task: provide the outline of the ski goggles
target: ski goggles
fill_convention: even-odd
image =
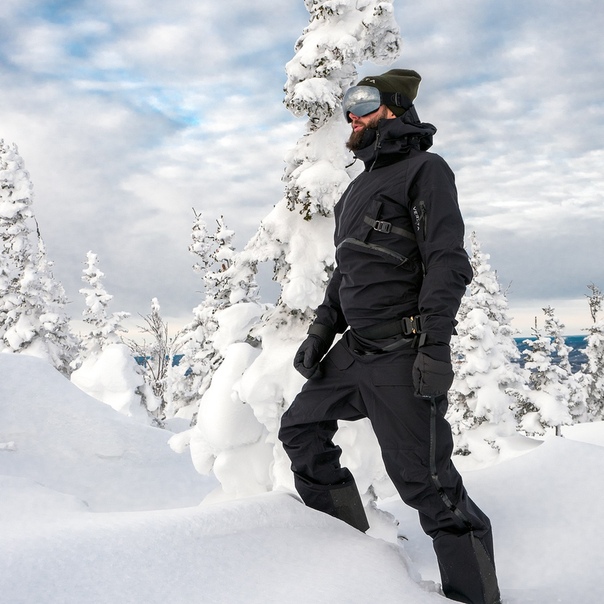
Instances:
[[[346,121],[351,122],[349,115],[351,113],[358,117],[362,117],[378,110],[382,104],[402,108],[406,111],[412,106],[412,101],[400,92],[380,92],[376,87],[360,85],[362,86],[354,86],[348,89],[343,98],[342,107]]]
[[[380,91],[376,88],[371,86],[353,86],[347,90],[343,98],[342,107],[346,121],[351,122],[349,115],[351,113],[358,117],[362,117],[378,110],[382,103]]]

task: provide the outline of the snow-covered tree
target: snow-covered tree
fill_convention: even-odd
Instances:
[[[496,272],[491,269],[488,254],[483,253],[475,233],[470,236],[471,246],[471,260],[474,276],[467,295],[463,298],[458,316],[457,335],[452,340],[452,352],[456,376],[450,394],[450,407],[448,415],[456,441],[456,454],[473,454],[476,458],[485,460],[497,456],[499,449],[498,439],[514,434],[516,426],[513,410],[516,401],[513,393],[526,390],[526,374],[516,362],[520,357],[509,315],[507,298],[501,289]]]
[[[525,341],[527,348],[523,353],[526,368],[529,372],[528,385],[530,390],[516,393],[517,402],[516,415],[521,430],[529,435],[545,435],[549,429],[554,429],[557,436],[561,434],[561,426],[573,423],[573,410],[575,416],[580,416],[583,410],[579,397],[581,392],[573,375],[568,357],[570,348],[565,344],[561,334],[563,326],[555,316],[553,308],[547,307],[543,309],[546,316],[544,329],[534,328],[534,338]]]
[[[122,326],[122,321],[130,315],[125,312],[108,313],[108,306],[113,298],[105,289],[103,282],[104,274],[99,267],[99,260],[97,255],[90,250],[87,254],[86,266],[83,272],[82,279],[88,286],[79,290],[85,300],[85,308],[83,312],[83,319],[87,329],[82,338],[85,350],[84,357],[101,351],[107,344],[122,343],[120,333],[126,331]]]
[[[203,276],[212,262],[213,237],[209,235],[206,223],[201,212],[197,212],[193,207],[194,219],[191,235],[191,243],[188,248],[190,253],[194,256],[195,260],[193,266],[193,270]]]
[[[174,350],[169,334],[168,326],[161,316],[161,308],[157,298],[153,298],[151,302],[151,310],[149,314],[143,317],[144,325],[138,327],[143,335],[149,336],[149,340],[145,339],[141,341],[129,340],[128,345],[139,362],[146,388],[139,388],[143,403],[151,415],[161,424],[165,416],[167,379],[168,369],[173,362],[171,351]]]
[[[2,241],[2,252],[0,258],[0,331],[4,347],[8,344],[5,340],[7,330],[15,324],[16,312],[22,302],[20,295],[20,283],[31,257],[31,228],[29,224],[33,219],[31,205],[33,201],[33,186],[15,145],[7,145],[0,138],[0,234]]]
[[[98,266],[98,256],[90,251],[87,255],[87,261],[81,278],[87,286],[79,290],[85,300],[85,308],[82,314],[85,326],[83,337],[83,348],[77,360],[72,363],[75,368],[70,380],[83,391],[107,404],[120,413],[134,417],[146,424],[154,419],[147,411],[146,401],[151,393],[144,380],[142,370],[136,362],[129,347],[123,342],[120,334],[123,330],[120,322],[130,314],[124,312],[108,313],[108,305],[114,297],[106,292],[103,282],[104,274]]]
[[[172,407],[175,416],[192,420],[192,428],[173,437],[169,442],[175,450],[182,451],[189,444],[195,467],[202,473],[214,472],[221,482],[221,488],[214,493],[213,498],[239,496],[255,493],[258,482],[266,484],[273,450],[266,443],[266,430],[255,417],[251,407],[243,402],[238,394],[237,385],[243,372],[258,354],[258,341],[250,335],[252,327],[260,318],[266,307],[259,300],[258,290],[255,280],[256,268],[254,263],[240,261],[232,243],[234,233],[227,228],[222,217],[218,220],[216,232],[210,237],[197,214],[190,251],[198,256],[197,270],[204,271],[203,278],[205,289],[205,299],[194,311],[194,321],[182,331],[180,339],[183,356],[178,367],[173,367],[172,375],[181,375],[175,382]]]
[[[8,351],[29,354],[45,358],[63,373],[68,374],[79,343],[69,328],[69,319],[66,312],[67,301],[63,288],[53,275],[51,262],[47,257],[45,247],[33,215],[33,186],[15,144],[9,145],[0,140],[0,237],[2,244],[0,263],[0,348]]]
[[[582,370],[583,374],[582,382],[586,401],[588,418],[593,421],[604,419],[604,319],[599,318],[604,297],[600,289],[593,284],[589,286],[591,293],[587,298],[593,322],[592,326],[588,329],[587,344],[585,351],[587,362]]]
[[[218,219],[215,234],[209,235],[202,215],[196,212],[192,233],[192,242],[188,249],[196,258],[193,269],[202,274],[205,294],[203,301],[193,310],[194,320],[184,327],[175,339],[173,349],[182,356],[178,365],[172,365],[169,371],[169,404],[167,410],[167,417],[177,416],[194,421],[201,397],[209,387],[213,374],[223,358],[221,337],[229,339],[232,334],[224,336],[229,326],[225,324],[219,334],[221,312],[234,305],[241,305],[235,313],[239,314],[242,309],[251,310],[253,317],[257,318],[262,308],[255,279],[255,268],[236,262],[237,254],[232,242],[235,233],[228,229],[222,216]],[[248,337],[244,333],[243,340]]]
[[[588,300],[588,304],[590,312],[592,318],[592,322],[596,323],[598,321],[598,317],[604,303],[604,295],[600,289],[596,285],[592,283],[588,287],[591,293],[587,296]]]
[[[211,319],[212,311],[212,298],[206,295],[205,300],[193,310],[193,320],[188,324],[175,336],[172,351],[173,355],[180,354],[180,363],[170,365],[168,373],[168,404],[166,410],[167,417],[180,416],[192,420],[195,415],[201,395],[208,387],[210,376],[210,359],[212,352],[209,335],[216,327]],[[193,224],[189,249],[194,258],[193,270],[203,276],[213,262],[211,258],[213,239],[209,234],[202,214],[193,209],[195,219]]]
[[[248,404],[263,428],[263,439],[273,450],[274,460],[261,472],[254,466],[255,488],[258,492],[282,485],[292,486],[289,463],[276,438],[281,415],[302,386],[303,380],[292,367],[293,356],[313,318],[313,311],[322,301],[326,284],[334,267],[333,230],[333,207],[356,172],[350,169],[351,157],[343,145],[350,131],[339,110],[344,92],[355,81],[357,65],[367,59],[385,65],[398,56],[400,42],[391,1],[365,0],[354,2],[338,0],[327,2],[305,2],[310,14],[310,23],[296,44],[296,54],[286,67],[285,104],[294,115],[307,117],[307,131],[286,158],[284,197],[262,222],[258,231],[237,259],[236,264],[251,266],[259,262],[274,262],[274,278],[282,287],[277,305],[264,314],[261,323],[253,327],[252,336],[261,340],[261,353],[245,357],[250,363],[233,385],[237,398]],[[373,478],[357,472],[360,489],[368,490]],[[360,433],[371,428],[364,423],[354,428]],[[374,467],[366,456],[359,464]],[[259,454],[264,464],[266,448],[261,448]],[[233,446],[221,452],[235,451]]]
[[[544,332],[551,339],[553,348],[553,359],[559,370],[561,382],[567,390],[567,404],[572,421],[574,423],[585,421],[587,412],[585,394],[580,382],[581,374],[574,374],[570,360],[570,354],[573,348],[566,344],[563,334],[564,326],[556,316],[553,308],[548,306],[543,309],[545,316]]]
[[[51,360],[52,364],[64,374],[69,375],[73,362],[77,358],[81,345],[81,339],[73,333],[70,326],[70,317],[66,310],[69,303],[62,284],[54,277],[53,270],[54,263],[47,257],[45,244],[37,227],[37,249],[34,259],[34,273],[39,284],[38,298],[33,298],[35,292],[31,292],[32,297],[30,301],[37,309],[42,311],[39,315],[39,320],[42,328],[39,332],[40,338],[44,340],[43,350],[47,352],[42,355]]]

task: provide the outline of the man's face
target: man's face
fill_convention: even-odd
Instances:
[[[361,117],[355,115],[351,112],[348,114],[351,121],[352,132],[346,144],[347,148],[352,151],[358,150],[362,140],[364,132],[369,128],[376,128],[380,119],[391,119],[396,117],[386,105],[381,105],[376,111]]]

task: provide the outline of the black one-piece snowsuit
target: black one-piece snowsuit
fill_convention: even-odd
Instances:
[[[494,563],[490,521],[469,497],[451,460],[452,432],[444,416],[448,404],[445,395],[428,401],[414,395],[412,368],[417,352],[413,339],[399,335],[376,340],[360,336],[375,325],[389,324],[398,318],[421,315],[424,338],[422,350],[446,351],[455,323],[455,316],[472,272],[463,244],[464,231],[452,172],[442,157],[426,151],[431,142],[435,127],[401,118],[380,121],[374,141],[357,153],[367,167],[348,187],[335,209],[336,268],[316,317],[316,323],[344,335],[321,361],[320,372],[310,378],[283,417],[279,436],[292,463],[296,488],[306,505],[341,518],[363,530],[368,527],[358,520],[359,498],[351,472],[339,464],[341,449],[332,442],[339,421],[369,417],[378,440],[387,471],[404,502],[418,510],[422,529],[433,538],[445,593],[450,599],[473,604],[496,604],[499,599]]]

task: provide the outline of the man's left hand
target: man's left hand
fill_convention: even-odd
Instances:
[[[413,366],[412,376],[416,395],[423,398],[430,398],[446,394],[453,383],[454,375],[450,358],[450,351],[449,346],[443,344],[441,345],[433,345],[422,347],[418,350],[418,354]]]

